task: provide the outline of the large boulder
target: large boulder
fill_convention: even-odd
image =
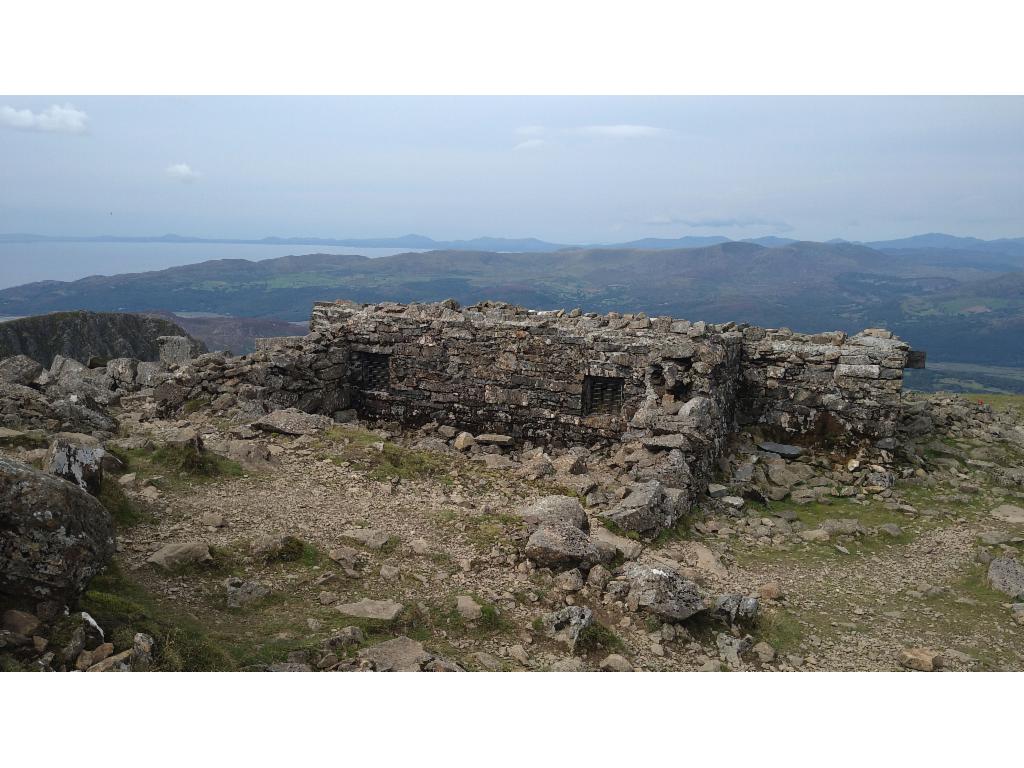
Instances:
[[[600,561],[600,555],[596,545],[592,542],[587,534],[574,525],[559,520],[539,526],[528,539],[525,550],[526,556],[542,567],[565,568],[581,566],[587,569]]]
[[[79,433],[59,433],[54,438],[50,446],[46,462],[47,471],[57,476],[74,483],[94,496],[99,495],[103,478],[102,462],[105,452],[98,440],[92,436]]]
[[[74,484],[10,459],[0,458],[0,593],[16,603],[33,604],[42,600],[72,602],[85,588],[89,580],[104,567],[114,553],[114,527],[110,513],[94,498]]]
[[[627,602],[630,608],[644,611],[670,621],[681,621],[707,609],[707,598],[695,583],[684,578],[672,569],[638,564],[631,564],[625,568],[624,573],[629,582],[629,590]]]
[[[115,404],[120,396],[112,390],[111,381],[107,377],[104,369],[91,369],[76,360],[56,355],[49,370],[47,380],[47,392],[68,396],[74,402],[83,402],[91,407],[103,406]]]
[[[130,390],[135,388],[136,384],[139,361],[132,358],[116,358],[108,361],[106,368],[108,377],[116,388],[126,390]]]
[[[521,508],[518,513],[526,522],[537,525],[554,522],[562,522],[567,523],[585,531],[589,530],[589,525],[585,511],[577,498],[563,495],[550,495],[542,498]]]
[[[623,530],[639,532],[657,532],[674,524],[678,516],[676,500],[667,494],[662,484],[656,481],[633,484],[628,495],[604,516]]]
[[[1002,556],[993,559],[989,565],[988,580],[991,587],[1007,595],[1016,600],[1024,600],[1024,566],[1017,559],[1007,556]]]
[[[43,366],[36,361],[24,355],[16,355],[0,361],[0,380],[27,386],[32,384],[43,371]]]

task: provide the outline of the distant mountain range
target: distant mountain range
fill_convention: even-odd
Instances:
[[[28,315],[71,309],[115,311],[216,313],[230,316],[231,326],[217,330],[224,320],[178,321],[214,347],[227,343],[238,352],[251,344],[250,334],[286,333],[289,322],[307,320],[313,301],[340,298],[362,301],[431,301],[451,297],[467,304],[486,299],[503,300],[537,308],[580,307],[588,311],[636,311],[717,322],[733,320],[806,331],[839,329],[853,332],[876,325],[890,328],[936,361],[1024,367],[1024,257],[1021,240],[988,241],[928,235],[885,243],[885,249],[847,242],[720,242],[688,248],[642,247],[565,248],[555,252],[442,249],[377,258],[356,255],[310,254],[263,260],[223,259],[143,273],[90,277],[70,282],[46,281],[0,290],[0,315]],[[260,318],[270,323],[238,323],[236,318]]]
[[[657,250],[704,247],[729,242],[745,242],[773,248],[799,242],[791,238],[769,236],[736,241],[723,236],[687,236],[675,238],[650,238],[610,244],[557,244],[534,238],[481,237],[465,240],[439,241],[423,235],[410,234],[397,237],[359,238],[264,237],[260,239],[204,238],[168,234],[157,236],[52,236],[23,233],[0,234],[0,243],[69,242],[116,243],[228,244],[317,247],[332,246],[424,250],[456,250],[531,253],[553,252],[583,248],[604,248]],[[858,243],[879,250],[897,250],[933,248],[971,252],[978,251],[1024,256],[1024,238],[990,240],[931,233],[896,240],[865,242]],[[837,239],[828,243],[854,242]]]

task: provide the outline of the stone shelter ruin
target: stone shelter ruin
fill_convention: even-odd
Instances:
[[[313,308],[309,335],[260,340],[256,353],[237,359],[209,353],[182,365],[156,396],[171,407],[199,397],[221,405],[250,402],[327,414],[353,409],[364,419],[394,422],[413,429],[432,422],[470,432],[502,435],[508,443],[569,447],[611,443],[638,444],[650,455],[634,469],[637,482],[659,482],[675,501],[668,522],[686,510],[705,488],[728,436],[739,428],[757,428],[766,439],[795,443],[885,447],[893,438],[899,418],[904,367],[923,367],[923,356],[887,331],[873,328],[852,336],[839,332],[805,334],[733,323],[713,324],[634,314],[537,311],[502,303],[486,302],[464,308],[451,300],[439,303],[356,305],[345,302],[318,302]]]

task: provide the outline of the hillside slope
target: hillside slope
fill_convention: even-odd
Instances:
[[[165,312],[202,312],[290,321],[306,320],[314,300],[342,298],[362,302],[393,301],[435,301],[450,297],[467,304],[492,298],[539,308],[580,307],[587,311],[636,311],[717,322],[732,320],[805,331],[836,329],[854,331],[880,324],[893,329],[915,346],[929,351],[931,359],[1007,366],[1024,365],[1024,346],[1015,332],[1024,322],[1024,294],[1011,288],[1024,276],[1024,264],[1004,255],[981,254],[937,248],[908,249],[886,253],[855,243],[800,242],[769,246],[748,242],[725,242],[702,247],[648,250],[629,248],[579,248],[550,253],[518,253],[452,250],[411,253],[372,259],[356,255],[312,254],[253,262],[241,259],[217,260],[146,273],[91,277],[72,282],[41,282],[0,290],[0,314],[20,315],[77,308],[100,311]]]
[[[143,360],[157,360],[159,353],[156,338],[166,335],[188,335],[181,327],[166,319],[138,314],[73,311],[27,317],[0,323],[0,359],[19,354],[23,354],[48,367],[57,354],[85,363],[92,357],[131,357]],[[202,342],[193,339],[195,351],[205,351],[206,347]]]

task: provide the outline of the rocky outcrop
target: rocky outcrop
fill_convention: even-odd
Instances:
[[[16,461],[0,457],[0,594],[15,604],[33,605],[39,601],[71,602],[82,592],[90,578],[106,564],[114,552],[114,528],[110,514],[97,500],[75,485]]]
[[[57,355],[87,363],[93,358],[133,358],[141,360],[157,360],[159,356],[158,338],[162,336],[188,336],[193,356],[206,351],[204,343],[192,338],[176,324],[167,319],[139,314],[75,311],[33,316],[0,323],[0,359],[22,354],[48,367]]]

